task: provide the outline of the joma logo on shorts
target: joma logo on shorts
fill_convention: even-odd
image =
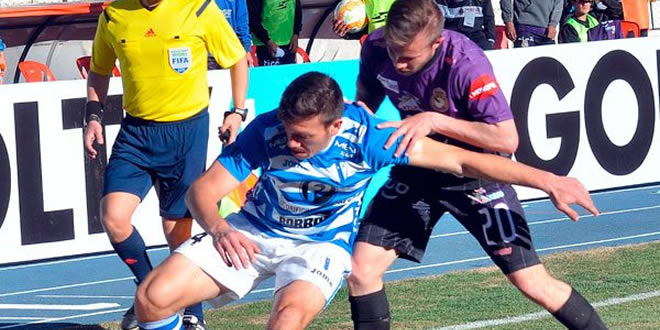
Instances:
[[[311,270],[311,273],[319,276],[325,280],[329,285],[331,288],[333,285],[333,284],[328,275],[327,275],[322,271],[315,268]]]

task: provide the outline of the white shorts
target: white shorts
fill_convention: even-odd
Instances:
[[[246,269],[237,270],[232,267],[227,266],[214,246],[212,236],[200,234],[193,237],[176,249],[174,253],[180,253],[196,264],[212,278],[230,291],[208,302],[217,307],[221,306],[244,297],[262,281],[274,275],[275,279],[274,292],[294,281],[301,280],[308,281],[320,289],[326,299],[326,307],[341,286],[344,278],[350,274],[351,268],[351,256],[346,250],[334,244],[328,243],[293,240],[289,238],[276,238],[267,236],[252,225],[238,212],[227,217],[227,222],[235,229],[257,244],[262,253],[256,255],[256,260]]]

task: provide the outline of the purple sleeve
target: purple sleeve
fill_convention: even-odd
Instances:
[[[364,43],[361,50],[359,70],[358,80],[360,81],[367,90],[373,93],[379,92],[380,93],[384,93],[382,85],[377,79],[375,69],[380,60],[376,55],[375,46],[368,38]]]
[[[492,67],[485,54],[481,53],[480,55],[467,57],[455,64],[457,67],[454,76],[454,83],[451,87],[456,89],[452,95],[456,95],[458,103],[466,106],[467,110],[473,119],[492,124],[508,120],[513,118],[511,110],[502,92],[493,72]]]

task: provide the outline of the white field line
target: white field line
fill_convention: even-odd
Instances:
[[[433,328],[432,330],[454,330],[473,329],[496,326],[517,323],[551,317],[551,315],[546,311],[531,313],[518,316],[498,319],[485,320],[467,323],[459,325]],[[616,298],[611,298],[592,304],[596,307],[602,307],[623,304],[629,302],[652,298],[660,296],[660,291],[652,291],[644,293],[631,295],[626,297]]]
[[[116,303],[93,303],[91,304],[74,305],[66,304],[0,304],[0,310],[77,310],[86,311],[120,307],[120,305]]]

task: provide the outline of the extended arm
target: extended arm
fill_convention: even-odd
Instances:
[[[86,108],[95,106],[100,107],[103,103],[107,95],[110,77],[98,74],[90,70],[87,80],[87,103]],[[84,139],[85,147],[89,155],[93,160],[97,157],[97,152],[93,145],[95,141],[100,145],[104,144],[102,124],[96,120],[92,120],[87,122],[85,129]]]
[[[257,246],[243,235],[232,228],[218,212],[217,202],[238,186],[240,182],[217,160],[211,167],[195,181],[186,194],[186,204],[192,215],[204,230],[213,237],[215,246],[223,260],[229,265],[233,264],[236,269],[240,269],[240,265],[247,268],[248,260],[253,262],[255,253],[259,253]]]
[[[540,170],[496,155],[472,152],[453,146],[441,143],[425,137],[415,145],[409,156],[410,165],[454,173],[459,175],[485,179],[504,183],[522,185],[542,190],[549,195],[556,208],[568,215],[572,220],[577,221],[579,217],[576,211],[570,208],[568,204],[577,204],[583,207],[593,214],[598,215],[598,211],[590,197],[588,192],[580,182],[573,178],[558,176],[546,171]]]
[[[229,68],[231,81],[233,104],[236,107],[241,108],[245,108],[245,103],[247,92],[249,75],[248,70],[247,55],[241,59]],[[224,118],[223,123],[218,132],[220,137],[227,129],[230,132],[229,143],[233,143],[235,141],[240,129],[242,118],[238,113],[234,113]]]
[[[385,148],[389,148],[401,135],[405,135],[395,151],[397,156],[408,150],[423,138],[433,133],[437,133],[492,151],[507,153],[513,153],[518,147],[518,137],[513,118],[493,124],[454,118],[437,112],[426,111],[400,121],[383,123],[377,126],[380,128],[393,127],[397,128],[385,144]]]

